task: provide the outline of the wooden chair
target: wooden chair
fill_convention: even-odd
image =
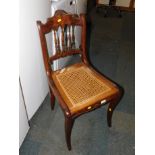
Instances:
[[[55,96],[56,97],[64,114],[65,118],[65,129],[66,139],[67,145],[69,150],[71,150],[71,132],[75,118],[76,118],[82,114],[84,114],[102,106],[107,103],[109,103],[107,114],[107,118],[108,126],[111,127],[111,120],[113,112],[120,99],[122,94],[118,86],[106,78],[95,70],[90,64],[87,58],[86,47],[86,24],[85,17],[82,13],[80,16],[67,13],[63,11],[56,11],[55,15],[47,20],[47,21],[44,25],[41,21],[37,21],[41,44],[44,63],[45,68],[48,79],[49,86],[50,90],[51,104],[51,108],[54,109]],[[59,70],[53,71],[51,66],[54,60],[68,56],[74,55],[76,54],[81,55],[81,62],[74,64]],[[50,57],[48,53],[47,44],[45,35],[53,31],[55,41],[56,53]],[[75,26],[82,26],[81,45],[79,48],[75,48],[75,39],[74,30]],[[68,32],[64,33],[66,25],[68,28]],[[61,29],[61,33],[57,33],[59,27]]]

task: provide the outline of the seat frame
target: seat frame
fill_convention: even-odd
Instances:
[[[60,94],[52,78],[52,75],[54,72],[51,67],[51,63],[52,64],[54,60],[64,57],[76,54],[80,54],[82,62],[87,65],[90,69],[94,69],[89,62],[87,58],[86,47],[86,23],[85,16],[84,14],[80,14],[80,16],[69,14],[62,10],[58,10],[53,17],[49,18],[45,24],[44,25],[41,21],[37,21],[37,25],[38,27],[41,45],[45,68],[48,79],[49,88],[50,92],[51,107],[52,111],[54,109],[55,101],[55,97],[56,97],[64,114],[65,118],[65,133],[68,150],[71,150],[71,133],[72,129],[75,119],[81,115],[96,109],[97,108],[101,107],[103,105],[101,101],[96,103],[90,108],[86,108],[81,110],[76,113],[72,114],[71,113],[67,105]],[[64,27],[65,24],[73,25],[77,25],[82,27],[81,44],[79,50],[73,50],[65,52],[59,52],[54,55],[50,57],[49,57],[46,40],[45,35],[50,32],[51,32],[52,29],[56,29],[59,25],[60,26]],[[117,87],[118,91],[117,93],[107,98],[106,99],[106,103],[110,103],[109,104],[107,112],[107,122],[109,127],[111,127],[111,121],[113,112],[115,108],[122,96],[122,92],[119,86],[115,85]],[[61,22],[60,23],[57,21],[61,20]],[[101,78],[102,77],[104,76],[100,74]]]

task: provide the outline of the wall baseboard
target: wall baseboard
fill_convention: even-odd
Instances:
[[[49,93],[48,92],[43,101],[44,102],[42,102],[37,110],[28,122],[29,122],[29,126],[31,127],[33,123],[33,119],[34,121],[37,116],[39,111],[40,112],[41,109],[46,101],[46,100],[48,97]],[[49,102],[49,104],[50,104],[50,103]]]

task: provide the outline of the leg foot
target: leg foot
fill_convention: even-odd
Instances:
[[[107,114],[107,122],[109,127],[113,126],[112,125],[112,123],[111,122],[113,121],[111,121],[113,112],[115,108],[119,102],[122,96],[122,94],[121,92],[118,96],[118,97],[111,101],[108,107]]]
[[[69,150],[71,150],[71,133],[74,122],[74,119],[66,117],[65,118],[65,131],[66,141],[68,149]]]
[[[55,100],[55,96],[54,96],[52,91],[50,87],[49,90],[50,88],[50,94],[51,106],[51,110],[54,110]]]

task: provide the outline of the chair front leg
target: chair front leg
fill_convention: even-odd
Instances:
[[[118,98],[113,99],[109,104],[107,112],[107,122],[109,127],[113,126],[112,125],[111,121],[112,123],[112,116],[113,112],[120,100],[122,96],[121,92],[117,97]]]
[[[72,128],[74,123],[74,119],[73,119],[70,117],[65,116],[65,131],[66,141],[68,149],[69,150],[71,150],[71,136]]]
[[[50,96],[51,106],[51,110],[54,110],[55,100],[55,96],[54,96],[52,91],[50,87],[49,86],[50,92]]]

